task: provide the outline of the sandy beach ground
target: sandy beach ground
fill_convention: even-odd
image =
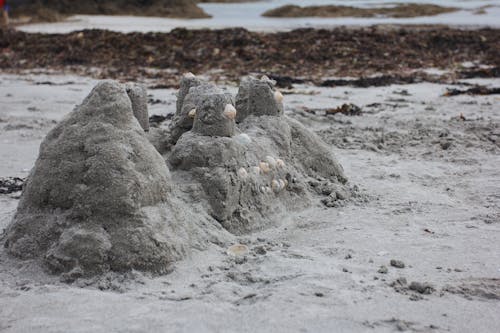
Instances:
[[[332,89],[298,84],[285,95],[286,114],[306,124],[329,144],[343,166],[350,183],[359,187],[360,197],[333,208],[327,208],[319,200],[308,210],[281,216],[271,228],[239,238],[252,252],[243,260],[236,260],[225,253],[226,244],[195,253],[177,264],[173,273],[157,278],[134,272],[126,276],[108,275],[88,285],[83,281],[72,284],[61,283],[32,262],[13,259],[0,247],[0,332],[200,332],[249,332],[262,331],[285,332],[386,332],[399,331],[422,332],[497,332],[500,328],[500,138],[500,95],[472,96],[467,94],[450,97],[444,96],[448,88],[466,89],[469,82],[494,87],[500,86],[500,78],[463,80],[454,85],[426,83],[363,88],[337,87]],[[36,158],[40,142],[50,129],[89,93],[96,80],[74,75],[25,74],[0,74],[0,177],[26,177]],[[175,111],[175,89],[150,89],[150,115],[167,115]],[[0,195],[0,230],[6,228],[16,210],[19,193]],[[323,110],[340,106],[346,102],[361,106],[361,115],[325,115]],[[391,266],[392,259],[404,262],[404,268]]]

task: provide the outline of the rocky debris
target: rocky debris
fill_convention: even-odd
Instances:
[[[346,103],[334,109],[332,109],[326,110],[326,115],[341,113],[345,115],[351,116],[356,115],[361,115],[361,108],[358,106],[354,104],[350,103],[346,104]]]
[[[429,295],[433,293],[435,289],[430,283],[426,282],[417,282],[413,281],[409,285],[405,277],[401,277],[388,284],[397,292],[405,295],[409,295],[409,299],[413,301],[423,300],[423,295]]]
[[[152,16],[187,18],[204,18],[211,17],[196,5],[196,1],[190,0],[155,0],[139,1],[117,0],[95,0],[79,2],[75,2],[70,0],[60,0],[56,1],[46,0],[24,0],[22,1],[13,1],[11,12],[14,17],[29,17],[31,22],[53,22],[61,20],[70,15],[129,15]]]
[[[388,272],[388,268],[386,266],[382,265],[378,270],[378,273],[383,274],[387,274]]]
[[[276,87],[282,88],[291,89],[293,88],[293,84],[304,84],[306,81],[304,79],[296,78],[290,76],[284,75],[275,74],[271,74],[270,73],[269,78],[276,82]]]
[[[446,7],[429,4],[399,4],[389,7],[371,7],[367,8],[347,6],[328,5],[320,6],[310,6],[302,7],[294,5],[286,5],[266,11],[261,15],[269,17],[376,17],[380,16],[398,18],[402,18],[424,16],[430,16],[457,11],[459,9],[452,7]]]
[[[391,259],[390,261],[390,265],[394,267],[402,269],[403,268],[405,268],[405,265],[403,261],[399,260]]]
[[[304,108],[304,112],[305,111],[309,113],[317,114],[317,112],[324,112],[325,115],[332,115],[340,113],[348,116],[361,115],[361,108],[358,106],[354,104],[350,103],[345,103],[340,106],[335,108],[321,109],[316,109]]]
[[[172,119],[173,115],[174,114],[167,114],[166,116],[160,115],[153,115],[149,117],[149,123],[150,127],[157,127],[166,121]]]
[[[319,83],[319,86],[326,87],[331,87],[348,86],[364,88],[370,87],[387,86],[393,84],[408,84],[420,82],[425,81],[423,80],[429,81],[430,78],[428,76],[420,74],[414,75],[416,74],[410,75],[396,74],[394,75],[380,75],[368,77],[362,77],[355,79],[328,79],[323,81]]]
[[[414,327],[415,323],[408,321],[396,318],[390,318],[392,319],[380,321],[382,322],[389,325],[394,328],[394,331],[406,332],[409,331],[419,331]]]
[[[399,277],[390,284],[390,285],[396,289],[406,288],[407,284],[407,279],[404,277]]]
[[[209,73],[214,80],[222,79],[237,82],[242,75],[258,72],[267,75],[281,86],[287,86],[306,81],[326,86],[339,86],[343,85],[366,86],[429,81],[432,77],[416,70],[433,67],[449,70],[450,74],[443,78],[449,81],[465,77],[499,77],[500,29],[478,29],[473,30],[436,27],[379,27],[354,29],[341,28],[329,29],[300,29],[288,32],[270,33],[249,32],[243,29],[203,30],[176,29],[168,33],[132,33],[126,34],[102,30],[88,30],[66,34],[30,34],[18,31],[0,31],[0,69],[12,71],[42,67],[82,74],[100,78],[114,78],[128,80],[135,77],[150,78],[159,87],[178,87],[178,74],[192,70],[198,73]],[[478,64],[491,66],[485,69],[478,66],[465,70],[457,65],[466,61],[474,61]],[[354,80],[333,79],[324,81],[327,76],[343,77],[362,77]],[[308,48],[303,47],[304,40],[314,41],[314,45]]]
[[[173,262],[185,256],[192,247],[202,249],[211,243],[227,244],[231,234],[242,234],[271,225],[282,212],[304,208],[311,204],[317,192],[310,184],[313,180],[320,182],[323,192],[348,197],[349,190],[342,168],[327,145],[302,125],[283,114],[283,97],[268,78],[245,78],[236,99],[245,116],[239,119],[234,97],[211,83],[198,81],[190,74],[183,78],[175,121],[169,130],[153,127],[145,134],[147,115],[146,92],[144,87],[107,81],[100,82],[77,108],[51,131],[41,144],[39,156],[25,186],[17,212],[5,235],[5,246],[10,254],[23,259],[37,259],[52,273],[61,275],[62,280],[69,282],[82,277],[98,276],[110,272],[145,271],[155,273],[169,273]],[[248,246],[239,244],[227,251],[248,253]],[[159,152],[157,140],[172,143]],[[265,254],[265,249],[255,253]]]
[[[416,291],[421,294],[432,294],[435,290],[433,286],[429,283],[425,282],[424,283],[418,282],[411,282],[410,286],[409,284],[409,289],[415,291]]]
[[[495,87],[491,88],[484,86],[479,85],[475,85],[475,86],[464,90],[458,89],[452,88],[454,89],[447,89],[447,92],[443,95],[448,97],[452,96],[455,96],[464,94],[471,95],[483,95],[500,94],[500,87]]]
[[[478,279],[471,279],[460,284],[456,286],[449,285],[443,288],[443,291],[450,293],[459,295],[469,300],[473,299],[492,300],[496,301],[500,300],[500,278],[480,278]]]
[[[0,177],[0,194],[9,194],[21,191],[23,187],[25,180],[21,178],[17,177]]]

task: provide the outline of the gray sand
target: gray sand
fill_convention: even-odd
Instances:
[[[337,156],[351,185],[360,187],[358,198],[338,201],[331,209],[321,203],[321,196],[312,196],[311,208],[283,215],[267,228],[237,238],[227,235],[217,245],[215,240],[194,249],[185,259],[177,262],[171,274],[156,277],[134,271],[125,275],[110,273],[97,278],[69,284],[60,282],[58,277],[44,273],[36,261],[19,261],[0,250],[0,330],[8,332],[41,331],[49,332],[110,331],[130,332],[151,331],[261,331],[296,332],[367,331],[496,332],[500,323],[499,208],[500,173],[498,95],[442,97],[446,85],[424,84],[359,89],[351,88],[323,89],[300,86],[295,94],[285,96],[285,113],[316,133]],[[0,176],[25,176],[35,163],[41,140],[71,108],[89,93],[95,81],[80,77],[4,76],[0,77],[0,97],[5,108],[0,110],[0,142]],[[301,107],[316,108],[334,107],[350,101],[362,107],[362,116],[309,114]],[[148,92],[166,103],[151,106],[150,114],[176,113],[174,91],[157,90]],[[0,228],[6,228],[14,215],[20,199],[3,194],[0,198]],[[245,243],[250,251],[246,256],[230,256],[224,250],[234,243]],[[192,200],[193,214],[200,214],[205,208],[187,191],[178,200]],[[432,286],[434,291],[425,294],[409,287],[413,282]],[[57,86],[36,85],[31,82],[48,80],[74,83]],[[405,268],[391,267],[391,259],[404,261]],[[480,80],[498,87],[500,80]],[[172,170],[172,178],[189,171]],[[377,273],[381,265],[387,267],[387,274]],[[403,88],[410,94],[402,97]],[[299,169],[307,170],[307,163]]]

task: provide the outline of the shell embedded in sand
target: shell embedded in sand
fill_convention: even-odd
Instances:
[[[276,163],[277,167],[283,168],[285,165],[284,161],[281,159],[276,159]]]
[[[265,162],[260,162],[259,165],[259,167],[262,173],[268,173],[270,172],[270,168],[269,163]]]
[[[272,156],[266,156],[265,160],[269,165],[270,167],[275,168],[277,164],[276,158],[275,160]]]
[[[261,171],[260,167],[256,166],[257,167],[252,167],[251,171],[252,171],[253,174],[258,175],[259,175]]]
[[[276,101],[276,102],[281,103],[283,102],[284,97],[280,91],[275,91],[274,96],[274,97]]]
[[[224,110],[224,114],[227,118],[231,119],[235,119],[236,115],[236,111],[237,112],[233,105],[229,104],[227,104]]]
[[[272,193],[272,188],[270,186],[266,186],[265,188],[265,192],[268,193]]]
[[[273,179],[271,183],[271,186],[274,193],[279,193],[281,190],[280,182],[278,180],[274,179]]]
[[[273,179],[272,183],[271,181],[271,186],[274,193],[278,193],[285,189],[287,185],[285,182],[286,182],[286,180],[280,179]]]
[[[243,256],[249,253],[249,249],[246,245],[240,244],[234,244],[228,248],[226,252],[228,255],[235,256]]]
[[[237,173],[240,178],[246,178],[248,175],[248,173],[246,169],[242,167],[243,168],[238,169]]]
[[[184,74],[184,78],[193,78],[197,77],[193,74],[194,73],[188,72]]]
[[[246,134],[244,133],[242,133],[234,137],[234,139],[243,145],[247,145],[251,143],[252,141],[250,137]]]
[[[196,115],[196,108],[195,108],[191,110],[190,110],[188,114],[189,118],[194,119]]]

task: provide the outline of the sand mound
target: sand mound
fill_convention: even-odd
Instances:
[[[136,269],[162,273],[167,271],[169,264],[183,255],[189,237],[178,223],[183,218],[175,216],[175,210],[168,198],[171,192],[169,171],[160,155],[148,141],[134,115],[132,106],[137,103],[129,98],[125,87],[113,82],[104,82],[97,85],[86,99],[64,120],[50,132],[41,145],[39,157],[26,185],[14,220],[8,231],[5,245],[10,253],[21,258],[41,258],[52,273],[67,273],[72,277],[92,275],[110,270],[117,271]]]
[[[243,79],[236,98],[212,84],[188,74],[181,82],[176,114],[169,131],[153,133],[149,136],[170,144],[157,151],[146,135],[147,125],[143,122],[147,117],[146,92],[143,87],[131,84],[123,85],[108,81],[98,84],[83,102],[47,135],[40,148],[40,154],[25,186],[17,212],[6,234],[5,245],[10,253],[20,258],[38,258],[50,272],[63,275],[67,280],[114,271],[120,272],[134,269],[158,273],[167,272],[171,263],[185,256],[192,247],[203,249],[209,243],[221,244],[230,237],[228,233],[241,234],[275,224],[280,214],[311,205],[317,192],[326,195],[332,200],[346,197],[346,181],[341,167],[325,144],[299,123],[286,117],[283,112],[283,97],[268,78],[257,79],[251,77]]]

